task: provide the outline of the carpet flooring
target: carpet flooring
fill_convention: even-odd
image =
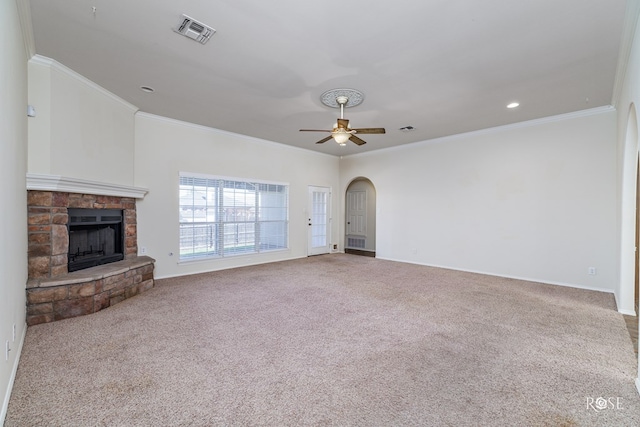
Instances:
[[[640,426],[640,398],[634,384],[637,363],[629,335],[611,294],[414,265],[343,254],[335,254],[156,281],[156,288],[95,314],[28,328],[4,426],[511,426]]]
[[[638,316],[623,315],[634,349],[636,357],[638,357],[638,351],[639,329]]]

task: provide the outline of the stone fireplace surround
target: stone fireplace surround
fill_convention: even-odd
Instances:
[[[30,181],[27,177],[28,232],[27,325],[34,325],[94,313],[154,287],[153,269],[155,261],[149,257],[137,255],[137,233],[136,198],[145,192],[124,190],[125,195],[100,195],[68,191],[77,188],[84,191],[86,182],[60,185],[60,176],[53,181],[47,177],[44,186],[40,175]],[[67,269],[67,258],[69,241],[67,228],[68,218],[67,208],[123,209],[125,242],[124,247],[124,260],[69,273]],[[102,188],[100,184],[91,183],[90,187]]]

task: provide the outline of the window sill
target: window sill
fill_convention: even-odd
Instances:
[[[186,259],[181,259],[176,263],[179,265],[185,264],[185,265],[205,262],[226,260],[231,259],[236,259],[246,257],[258,257],[263,256],[267,254],[282,252],[290,252],[290,248],[285,248],[281,249],[275,249],[267,251],[248,253],[234,254],[230,254],[223,256],[207,256],[197,257]]]

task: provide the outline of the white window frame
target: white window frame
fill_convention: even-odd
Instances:
[[[183,262],[240,255],[256,254],[289,249],[289,184],[285,183],[242,178],[208,175],[185,172],[179,172],[179,261]]]

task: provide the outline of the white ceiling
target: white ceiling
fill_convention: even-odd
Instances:
[[[52,58],[147,112],[211,127],[335,155],[345,155],[607,105],[611,105],[625,10],[626,0],[416,0],[374,1],[368,0],[278,1],[250,0],[30,0],[36,53]],[[330,129],[340,112],[319,102],[322,93],[333,88],[354,88],[364,93],[363,104],[344,110],[353,127],[386,127],[386,135],[363,135],[367,145],[339,147],[333,140],[321,145],[313,144],[328,134],[298,132],[301,128]],[[172,31],[183,13],[218,30],[204,46]],[[505,107],[511,101],[521,102],[518,108],[510,110]],[[141,91],[140,86],[154,87],[154,94]],[[400,132],[399,127],[414,126],[414,132]]]

